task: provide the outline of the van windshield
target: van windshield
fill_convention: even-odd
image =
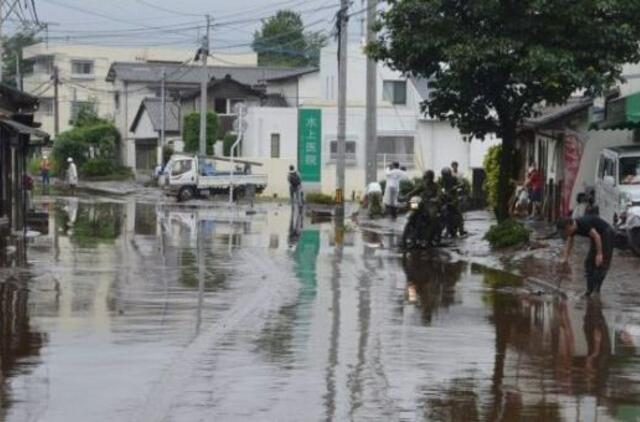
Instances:
[[[640,185],[640,156],[636,157],[624,157],[620,159],[620,184],[625,185]]]

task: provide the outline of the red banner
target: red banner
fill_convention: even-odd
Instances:
[[[578,134],[572,133],[565,135],[563,144],[564,174],[564,179],[562,191],[561,206],[561,216],[568,216],[570,212],[571,208],[572,193],[577,179],[584,147],[582,140],[579,138]]]

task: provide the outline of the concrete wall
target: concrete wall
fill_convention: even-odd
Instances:
[[[244,156],[267,158],[271,158],[271,134],[276,133],[280,134],[280,158],[292,160],[297,160],[297,132],[298,128],[297,124],[298,108],[263,108],[253,107],[248,109],[248,113],[246,118],[247,124],[247,130],[242,148]]]
[[[443,167],[449,167],[452,161],[458,161],[460,171],[467,177],[471,177],[471,169],[483,168],[483,161],[487,151],[491,146],[500,144],[500,140],[490,135],[483,141],[475,139],[470,142],[455,128],[451,126],[448,122],[435,120],[421,120],[418,124],[418,142],[416,142],[416,153],[418,157],[417,164],[421,170],[432,169],[438,174]]]

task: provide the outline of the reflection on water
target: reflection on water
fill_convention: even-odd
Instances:
[[[335,230],[331,223],[314,224],[285,207],[266,205],[254,216],[234,208],[194,208],[163,204],[66,200],[51,205],[51,233],[33,241],[29,250],[30,266],[19,275],[5,275],[1,292],[1,420],[129,420],[448,420],[483,421],[637,420],[640,409],[639,313],[618,314],[611,306],[594,301],[566,300],[529,292],[520,278],[451,259],[441,250],[399,256],[378,233]]]
[[[19,393],[15,395],[13,390],[23,387],[16,384],[12,385],[12,378],[25,376],[31,372],[32,368],[41,363],[40,354],[41,349],[47,340],[46,334],[34,331],[31,325],[28,307],[28,290],[22,286],[25,280],[21,280],[14,278],[9,278],[0,283],[0,419],[5,420],[7,410],[15,400],[20,400]],[[27,391],[30,386],[24,386]]]

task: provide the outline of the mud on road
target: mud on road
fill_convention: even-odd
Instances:
[[[546,420],[636,420],[640,414],[640,315],[634,295],[622,291],[639,287],[622,284],[598,301],[586,301],[570,294],[568,300],[534,290],[520,277],[487,268],[464,254],[434,251],[402,255],[394,247],[393,233],[352,230],[337,235],[331,223],[313,224],[290,213],[289,207],[262,203],[251,216],[243,208],[187,207],[130,197],[120,200],[88,198],[60,199],[43,204],[50,212],[50,234],[34,239],[28,247],[28,268],[2,270],[0,317],[2,321],[0,399],[0,419],[10,421],[128,420],[151,421],[249,420],[415,420],[516,421],[528,418]]]

